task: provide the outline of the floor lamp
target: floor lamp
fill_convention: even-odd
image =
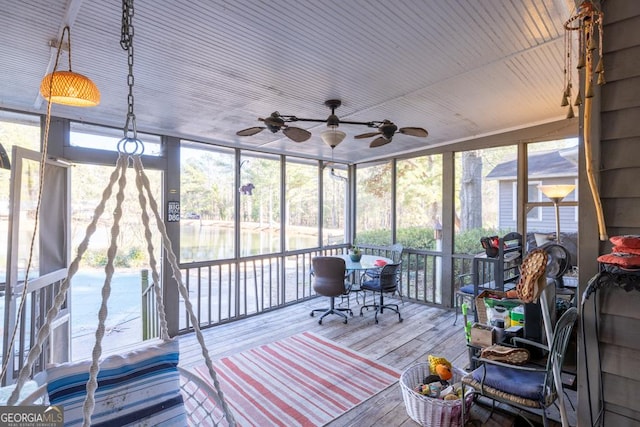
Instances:
[[[571,184],[557,184],[555,185],[539,185],[538,187],[543,194],[552,201],[555,210],[556,228],[556,242],[561,245],[560,230],[559,203],[570,193],[575,189],[575,185]],[[563,389],[562,385],[560,367],[554,363],[553,366],[554,379],[558,393],[559,406],[562,425],[564,427],[568,426],[566,409],[564,403]],[[547,341],[550,345],[552,338],[552,324],[548,310],[543,308],[541,310],[543,318],[543,322]],[[540,296],[541,307],[548,307],[546,293],[542,292]]]
[[[559,204],[565,197],[575,189],[575,184],[556,184],[554,185],[539,185],[538,187],[542,192],[545,196],[551,200],[554,206],[555,211],[556,229],[556,240],[558,244],[561,244],[560,231],[560,227]]]

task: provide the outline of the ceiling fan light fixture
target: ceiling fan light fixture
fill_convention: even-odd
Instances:
[[[335,128],[331,128],[320,133],[320,136],[323,141],[333,149],[343,141],[347,134]]]
[[[328,117],[327,122],[327,127],[334,129],[338,127],[340,122],[338,116],[334,114],[332,114]]]

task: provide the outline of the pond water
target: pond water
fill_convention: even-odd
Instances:
[[[211,222],[195,220],[181,220],[181,238],[180,259],[181,263],[234,258],[234,242],[235,236],[233,227],[224,226]],[[240,241],[240,257],[263,254],[280,252],[280,229],[275,227],[261,226],[257,224],[245,224],[241,230]],[[288,233],[287,244],[287,250],[303,249],[318,246],[318,236],[311,233],[308,228],[303,231]]]

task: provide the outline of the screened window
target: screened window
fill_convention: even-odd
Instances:
[[[539,189],[539,185],[576,185],[578,172],[577,157],[577,141],[576,138],[558,141],[550,141],[527,144],[529,202],[551,202]],[[527,232],[551,234],[556,232],[555,210],[553,206],[534,207],[528,214],[526,226]],[[578,223],[575,206],[559,206],[560,222],[560,228],[562,233],[577,233]],[[577,193],[574,189],[562,201],[577,201]]]
[[[512,213],[514,196],[513,189],[513,182],[517,177],[516,146],[509,146],[489,149],[477,150],[455,153],[455,222],[454,249],[456,253],[469,253],[473,254],[483,251],[479,239],[484,236],[497,235],[501,236],[516,229],[517,225]]]
[[[441,227],[442,209],[442,155],[432,155],[397,161],[396,197],[397,241],[407,247],[423,249],[436,249],[435,230]]]
[[[288,158],[286,165],[286,184],[285,191],[286,197],[284,198],[286,210],[286,250],[293,250],[319,246],[319,170],[317,162],[304,163]]]
[[[347,209],[347,171],[344,166],[336,165],[324,168],[323,177],[323,203],[322,207],[323,217],[323,245],[331,245],[345,243],[345,229],[346,225],[345,221]]]
[[[181,160],[180,191],[180,262],[192,262],[233,258],[235,249],[235,197],[238,192],[235,188],[235,154],[233,150],[204,144],[185,142],[181,143],[180,156]]]
[[[240,236],[240,250],[241,256],[246,256],[280,252],[281,248],[280,241],[280,229],[281,219],[280,202],[281,164],[279,156],[273,156],[253,154],[246,151],[242,153],[240,165]]]
[[[391,211],[392,207],[391,194],[391,162],[386,162],[357,168],[356,175],[356,243],[361,244],[388,245],[392,243],[391,228]]]

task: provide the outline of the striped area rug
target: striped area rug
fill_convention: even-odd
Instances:
[[[231,408],[239,426],[321,426],[398,381],[401,371],[374,361],[339,344],[310,332],[306,332],[215,361],[214,365],[225,399]],[[192,369],[202,378],[211,383],[205,364]]]

